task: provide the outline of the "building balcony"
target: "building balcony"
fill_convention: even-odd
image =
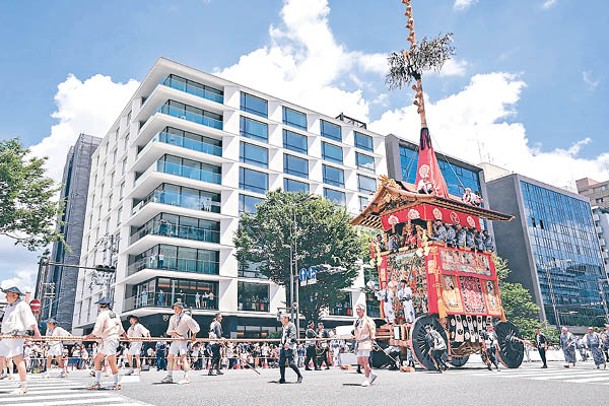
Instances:
[[[174,145],[191,150],[205,153],[211,155],[222,156],[222,147],[220,146],[211,144],[206,142],[167,132],[161,132],[150,141],[155,142],[162,142],[167,144]]]
[[[211,198],[203,197],[198,197],[176,193],[155,190],[139,202],[132,210],[132,215],[134,215],[144,208],[149,203],[158,203],[163,204],[201,211],[216,213],[221,213],[221,203],[212,201]]]
[[[190,106],[178,107],[166,103],[159,108],[157,112],[168,115],[216,129],[221,130],[223,129],[223,120],[207,116],[207,112],[206,111],[194,108],[187,108]],[[177,104],[181,106],[181,103]]]
[[[142,259],[131,264],[127,267],[127,276],[130,276],[145,269],[181,272],[210,275],[219,275],[220,264],[218,262],[180,258],[170,257],[159,258],[158,256],[150,256]]]
[[[198,302],[195,294],[180,294],[168,292],[149,292],[138,296],[127,297],[123,303],[123,312],[146,308],[171,309],[174,302],[181,301],[187,307],[193,308],[193,310],[218,310],[218,299],[217,295],[199,295]]]
[[[161,84],[177,90],[222,104],[224,103],[224,98],[222,90],[187,79],[171,74],[161,82]]]
[[[185,165],[159,160],[157,163],[157,170],[164,173],[209,183],[221,185],[222,177],[221,173],[218,173],[207,170]]]
[[[130,244],[133,244],[142,238],[148,235],[153,235],[170,237],[219,244],[220,242],[220,232],[218,231],[194,226],[174,225],[165,220],[153,220],[145,224],[137,231],[130,236]]]

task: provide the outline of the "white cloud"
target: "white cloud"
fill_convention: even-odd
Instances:
[[[30,148],[33,155],[41,157],[49,157],[45,166],[47,175],[57,182],[61,181],[67,153],[81,132],[96,136],[103,137],[138,86],[138,82],[134,80],[124,83],[116,83],[112,81],[111,77],[98,74],[83,81],[70,74],[66,80],[58,85],[56,94],[54,98],[57,108],[52,117],[58,120],[57,124],[53,125],[49,135],[40,142]],[[0,238],[0,252],[4,258],[0,271],[1,283],[3,287],[16,285],[22,289],[33,289],[37,272],[36,253],[31,253],[21,246],[15,246],[14,241],[8,238]]]
[[[588,71],[584,71],[583,73],[582,71],[582,78],[587,87],[590,91],[592,91],[596,90],[596,89],[600,83],[600,81],[598,80],[594,80],[592,76],[592,72]]]
[[[542,8],[546,10],[551,8],[556,5],[558,0],[545,0],[543,4],[542,3]]]
[[[454,8],[458,10],[463,10],[468,8],[472,5],[476,3],[477,3],[478,0],[455,0],[454,4]]]
[[[281,13],[282,25],[269,28],[270,45],[256,50],[242,56],[236,64],[224,69],[219,69],[217,73],[221,76],[330,115],[342,112],[359,119],[367,120],[369,116],[369,102],[364,98],[365,78],[366,74],[374,74],[376,79],[386,71],[386,55],[381,53],[369,54],[348,51],[343,45],[337,43],[331,30],[327,18],[330,11],[327,0],[285,0]],[[348,77],[356,85],[356,89],[348,90],[336,83]]]
[[[26,268],[15,271],[11,277],[4,279],[0,281],[0,285],[2,288],[6,288],[14,286],[18,287],[22,292],[32,292],[32,298],[35,292],[35,288],[37,272],[37,268]]]
[[[17,286],[23,291],[27,290],[33,292],[36,278],[38,265],[37,264],[39,253],[29,251],[22,247],[14,245],[14,241],[6,237],[0,237],[0,257],[3,258],[0,268],[0,287],[5,288],[12,286]]]
[[[52,126],[50,134],[38,144],[31,147],[32,154],[40,157],[47,156],[47,175],[57,181],[61,181],[67,153],[81,132],[100,137],[103,137],[138,86],[138,81],[132,80],[124,84],[113,82],[111,77],[98,74],[82,81],[73,75],[69,75],[66,80],[58,85],[56,94],[54,98],[58,109],[51,115],[59,122]]]
[[[524,125],[515,121],[517,117],[517,103],[526,85],[517,75],[505,73],[476,74],[464,89],[458,93],[437,101],[426,101],[427,120],[437,150],[473,163],[486,161],[559,187],[573,184],[575,180],[586,176],[601,179],[605,177],[605,166],[609,161],[609,154],[601,154],[593,159],[586,159],[579,156],[580,148],[592,140],[585,137],[569,147],[552,150],[544,150],[542,146],[531,145],[526,133]],[[370,124],[371,130],[383,133],[394,133],[417,143],[420,125],[414,106],[407,106],[386,112],[377,120]]]
[[[451,59],[446,62],[438,74],[441,76],[449,77],[450,76],[465,76],[466,72],[467,65],[467,61],[463,60],[455,60]]]

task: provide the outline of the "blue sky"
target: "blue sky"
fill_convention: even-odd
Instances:
[[[410,104],[413,93],[407,90],[389,93],[384,84],[384,55],[407,47],[404,8],[399,0],[180,0],[106,0],[102,2],[48,1],[5,1],[0,16],[0,100],[0,138],[19,137],[38,154],[51,156],[49,167],[61,168],[67,148],[79,131],[101,136],[158,57],[162,56],[212,72],[333,116],[343,111],[371,123],[373,129],[417,139],[417,119]],[[608,179],[609,139],[605,133],[607,87],[607,44],[604,31],[609,2],[600,0],[581,2],[562,0],[412,0],[418,37],[452,31],[457,54],[453,64],[441,73],[424,76],[432,135],[442,151],[472,162],[489,161],[536,177],[559,186],[571,185],[575,179],[585,176]],[[0,252],[14,259],[0,267],[0,280],[10,277],[17,271],[31,275],[34,255],[0,242]]]
[[[1,52],[0,71],[3,91],[0,95],[2,128],[0,135],[4,137],[19,136],[28,144],[34,144],[47,134],[54,121],[50,115],[55,109],[53,98],[57,86],[70,72],[83,80],[99,72],[121,82],[132,78],[141,79],[158,56],[165,56],[205,70],[232,65],[242,55],[267,43],[269,24],[278,24],[281,2],[267,0],[251,1],[189,0],[174,2],[164,0],[126,1],[110,1],[101,2],[45,1],[6,2],[0,18]],[[543,0],[521,0],[505,2],[482,0],[463,10],[455,10],[453,0],[433,0],[413,3],[418,35],[454,32],[458,58],[465,58],[470,64],[468,72],[506,71],[520,73],[527,86],[519,102],[518,119],[526,124],[530,140],[547,148],[563,147],[585,136],[595,137],[593,141],[581,150],[581,155],[588,157],[608,148],[609,138],[603,137],[604,119],[603,111],[607,93],[605,72],[607,47],[603,29],[609,5],[606,1],[588,1],[583,8],[579,2],[560,0],[547,10],[542,8]],[[331,10],[329,20],[337,40],[349,49],[385,53],[404,47],[403,8],[399,1],[334,1],[329,2]],[[432,98],[445,96],[466,84],[470,75],[427,84],[426,88]]]

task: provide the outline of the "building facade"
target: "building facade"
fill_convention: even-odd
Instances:
[[[332,199],[352,213],[357,213],[376,189],[376,175],[386,173],[384,137],[367,130],[364,124],[342,115],[334,118],[180,64],[161,58],[156,63],[105,137],[94,156],[83,244],[84,261],[89,267],[104,263],[116,265],[117,270],[111,289],[117,311],[123,314],[137,314],[155,334],[164,332],[173,302],[180,300],[193,309],[193,314],[205,327],[217,311],[223,312],[225,330],[238,337],[264,336],[277,329],[276,311],[285,306],[285,289],[266,280],[253,268],[240,267],[234,255],[233,235],[237,228],[240,213],[254,211],[269,190],[304,191]],[[86,331],[90,330],[96,314],[95,301],[104,293],[89,270],[80,274],[73,324]],[[351,320],[353,304],[360,300],[363,278],[358,278],[354,288],[344,292],[345,300],[339,309],[329,309],[328,320],[335,322]]]
[[[478,193],[486,201],[487,193],[484,172],[482,168],[464,161],[448,156],[436,151],[437,158],[440,169],[445,180],[450,194],[457,197],[463,196],[465,188],[469,188],[473,192]],[[385,139],[388,172],[390,178],[414,184],[416,179],[416,174],[419,148],[418,144],[399,138],[391,133]]]
[[[609,209],[609,181],[599,182],[589,178],[584,178],[576,181],[576,185],[578,193],[589,198],[592,206],[597,206],[602,208]]]
[[[80,265],[81,248],[85,219],[85,212],[91,166],[91,158],[102,139],[90,135],[80,134],[74,146],[70,148],[67,157],[62,180],[62,187],[60,197],[65,205],[64,212],[57,226],[57,231],[64,236],[64,241],[54,242],[49,258],[51,262],[75,265]],[[40,283],[37,287],[36,297],[41,300],[41,315],[42,319],[55,318],[65,330],[71,331],[78,276],[78,268],[50,265],[39,269],[39,278]]]
[[[609,273],[609,246],[606,244],[609,239],[609,209],[602,208],[597,206],[592,208],[593,213],[593,217],[598,238],[601,249],[601,253],[606,271]]]
[[[587,198],[514,173],[487,182],[491,208],[516,216],[512,222],[494,224],[497,250],[498,254],[509,261],[510,274],[508,280],[520,283],[531,292],[534,300],[541,307],[540,316],[551,324],[575,326],[601,325],[605,316],[604,301],[599,291],[599,280],[606,276],[590,204]]]

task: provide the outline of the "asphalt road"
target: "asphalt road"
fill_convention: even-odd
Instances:
[[[539,363],[525,363],[520,369],[490,372],[475,363],[464,369],[453,369],[443,374],[421,371],[406,373],[385,370],[375,371],[380,376],[373,386],[367,388],[359,386],[364,378],[353,370],[344,371],[334,368],[327,371],[304,371],[304,383],[280,385],[272,382],[278,379],[278,369],[262,370],[260,375],[248,370],[227,371],[224,376],[210,377],[203,371],[193,371],[190,375],[192,383],[188,385],[168,384],[158,384],[166,373],[157,371],[143,372],[139,379],[134,377],[124,378],[121,396],[153,405],[294,405],[350,405],[363,403],[377,405],[463,405],[514,404],[543,405],[604,404],[609,388],[609,370],[596,370],[592,362],[578,363],[576,368],[565,369],[560,362],[552,362],[548,369],[542,370]],[[69,381],[84,384],[92,381],[83,371],[71,374]],[[295,381],[295,374],[287,369],[287,381]],[[183,373],[177,372],[173,378],[181,379]],[[109,384],[110,378],[103,378]]]

